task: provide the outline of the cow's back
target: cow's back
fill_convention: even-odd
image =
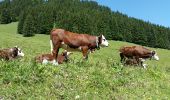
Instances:
[[[1,50],[0,51],[0,59],[10,60],[9,59],[9,55],[7,51]]]
[[[142,46],[132,46],[130,47],[122,47],[120,50],[120,52],[124,54],[124,55],[128,57],[137,56],[141,57],[149,54],[150,53],[152,52],[150,50],[145,48]]]
[[[42,63],[44,61],[42,60],[52,61],[54,59],[52,55],[50,54],[43,54],[35,57],[36,62]]]
[[[137,52],[135,50],[135,46],[128,46],[130,47],[123,46],[125,47],[121,47],[119,51],[126,56],[131,56],[135,54],[133,53]]]
[[[97,37],[86,34],[81,34],[75,33],[68,31],[63,30],[65,29],[53,29],[51,32],[51,37],[52,41],[58,41],[58,40],[69,46],[74,48],[78,48],[80,46],[88,46],[95,45],[96,43],[96,38]]]

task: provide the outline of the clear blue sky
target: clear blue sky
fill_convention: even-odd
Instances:
[[[109,7],[113,11],[118,11],[123,13],[129,16],[144,20],[144,21],[148,21],[152,23],[162,25],[166,27],[170,27],[170,0],[94,0],[92,1],[97,1],[100,5],[104,5]]]

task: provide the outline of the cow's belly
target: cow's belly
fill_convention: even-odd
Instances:
[[[68,46],[68,45],[63,42],[62,41],[61,48],[62,48],[68,51],[72,51],[70,52],[75,51],[79,51],[80,53],[81,49],[81,46],[77,48],[72,48]]]

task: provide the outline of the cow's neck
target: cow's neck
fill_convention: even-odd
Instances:
[[[148,53],[142,56],[146,59],[149,58],[152,58],[152,54],[150,53]]]
[[[99,49],[100,49],[99,44],[99,39],[96,35],[96,48]]]

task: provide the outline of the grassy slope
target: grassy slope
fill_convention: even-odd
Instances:
[[[68,64],[64,64],[56,67],[51,65],[46,65],[36,64],[32,61],[34,57],[38,54],[50,52],[49,35],[37,35],[30,38],[26,38],[16,33],[17,23],[13,23],[6,25],[0,25],[0,48],[11,47],[17,45],[22,48],[26,56],[22,59],[10,62],[0,61],[0,97],[11,99],[57,99],[74,99],[79,97],[79,99],[118,99],[166,99],[170,98],[170,51],[162,49],[156,49],[160,57],[160,61],[146,61],[149,65],[147,69],[145,69],[138,67],[121,67],[119,61],[120,60],[118,50],[121,46],[126,45],[135,45],[130,43],[115,41],[110,41],[110,47],[101,49],[90,55],[89,60],[87,61],[81,61],[82,56],[81,53],[75,53],[71,56],[71,60]]]

